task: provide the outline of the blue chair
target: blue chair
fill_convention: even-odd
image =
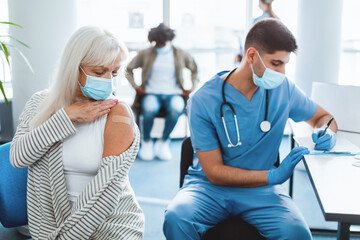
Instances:
[[[9,228],[16,227],[28,224],[27,215],[26,190],[27,192],[27,168],[23,169],[16,169],[10,164],[10,160],[9,156],[10,148],[11,143],[9,142],[0,146],[0,221],[4,227]]]

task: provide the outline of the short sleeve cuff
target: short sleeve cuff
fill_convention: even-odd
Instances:
[[[295,116],[292,118],[295,122],[306,121],[307,121],[313,117],[317,110],[318,106],[315,102],[309,100],[307,109],[309,110],[304,112],[302,116]]]
[[[216,149],[220,147],[219,144],[208,144],[206,145],[199,145],[193,146],[194,152],[201,152],[208,151]]]

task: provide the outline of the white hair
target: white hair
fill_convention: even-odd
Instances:
[[[47,97],[40,105],[37,113],[30,123],[30,130],[40,125],[52,116],[56,112],[60,109],[68,106],[75,102],[78,85],[79,71],[80,66],[104,66],[115,61],[120,53],[121,63],[127,58],[128,51],[125,45],[119,41],[109,32],[98,27],[90,26],[86,26],[77,30],[71,37],[66,45],[61,58],[60,63],[54,76],[54,80],[49,89]],[[125,74],[122,66],[122,71],[119,73]]]

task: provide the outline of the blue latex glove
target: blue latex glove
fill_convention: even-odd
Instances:
[[[309,150],[305,147],[297,147],[292,150],[282,162],[278,168],[268,170],[267,176],[268,184],[270,185],[281,184],[287,180],[292,174],[294,169],[298,162],[302,159],[304,155],[309,153]]]
[[[313,134],[312,135],[313,142],[316,144],[314,149],[317,150],[329,150],[333,148],[335,146],[336,142],[336,133],[335,133],[329,128],[328,128],[323,136],[319,137],[322,134],[323,130],[324,129],[315,129]]]

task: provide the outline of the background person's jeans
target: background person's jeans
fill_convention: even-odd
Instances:
[[[179,117],[183,112],[185,104],[183,97],[179,95],[150,94],[148,94],[143,97],[142,101],[143,127],[142,129],[143,133],[143,138],[146,142],[150,140],[150,134],[154,121],[154,119],[163,105],[166,111],[165,125],[162,137],[163,140],[167,140],[171,132],[175,126]]]

